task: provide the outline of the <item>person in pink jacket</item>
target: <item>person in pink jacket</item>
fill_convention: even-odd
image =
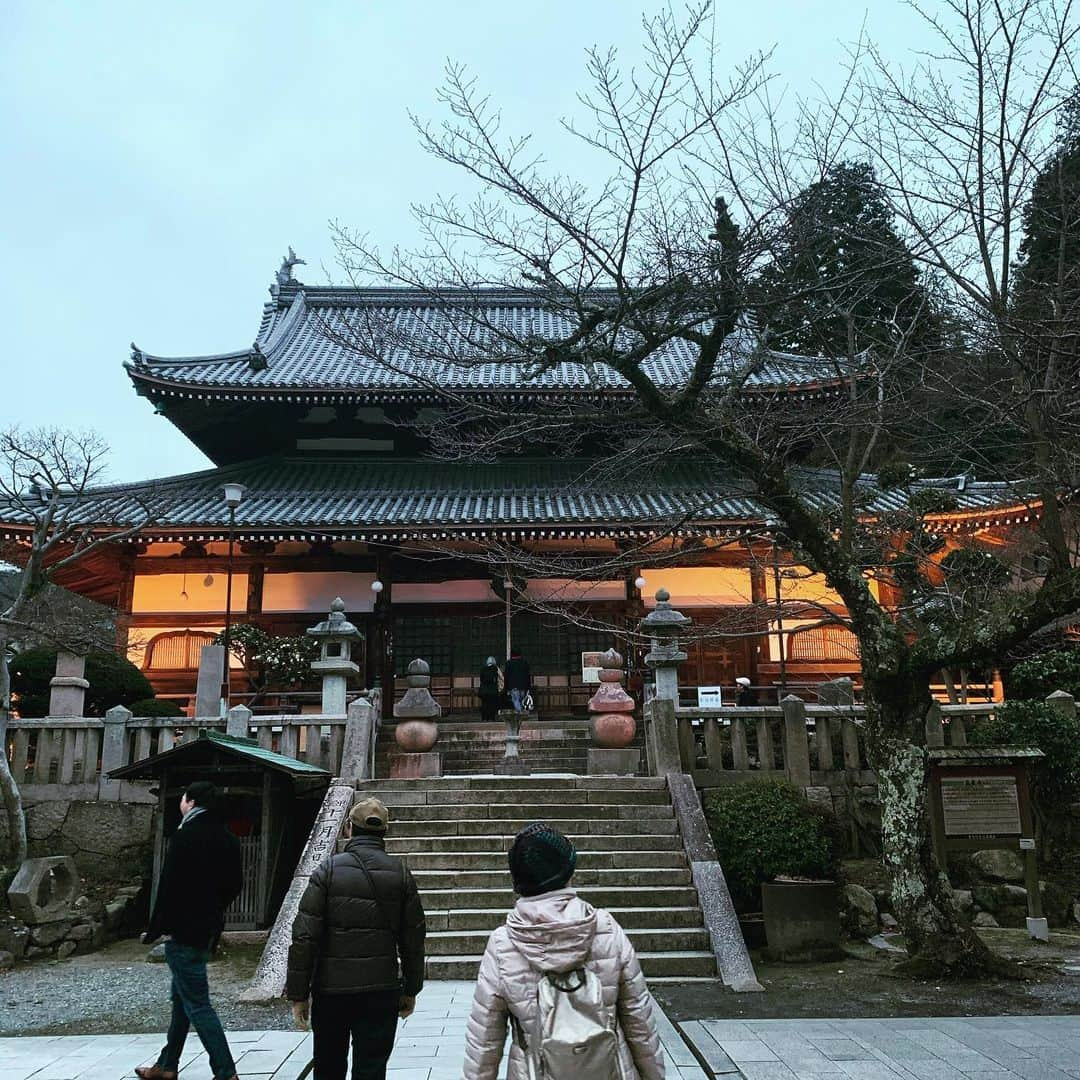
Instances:
[[[513,1017],[519,1030],[532,1031],[536,1021],[538,984],[544,973],[564,973],[584,968],[595,973],[601,983],[604,1004],[617,1021],[618,1056],[622,1080],[664,1080],[664,1063],[652,1011],[653,1005],[632,944],[612,915],[583,901],[569,885],[578,857],[573,844],[554,828],[537,822],[519,832],[509,854],[510,873],[519,899],[503,925],[491,933],[481,965],[467,1028],[464,1080],[497,1080],[509,1020]],[[510,1052],[506,1080],[527,1080],[527,1060],[516,1038]]]

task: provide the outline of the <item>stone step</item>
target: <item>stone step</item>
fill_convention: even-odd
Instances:
[[[620,868],[623,873],[637,869],[686,868],[686,857],[682,851],[647,851],[621,850],[615,851],[579,852],[577,863],[579,875],[582,871]],[[507,868],[507,856],[504,850],[479,852],[459,851],[408,851],[394,852],[404,855],[412,872],[436,870],[455,871],[498,870],[505,872]]]
[[[497,853],[505,862],[505,853],[509,851],[514,839],[514,833],[491,835],[397,835],[393,827],[385,842],[388,853],[408,856],[421,853],[482,854]],[[617,849],[640,852],[683,852],[681,839],[676,833],[623,835],[618,833],[595,835],[567,832],[581,856],[587,853],[605,853]]]
[[[378,796],[388,808],[421,805],[452,805],[479,804],[489,806],[504,804],[555,805],[563,806],[572,805],[635,805],[670,806],[669,796],[665,790],[654,788],[562,788],[548,789],[543,785],[531,785],[528,789],[471,787],[462,789],[433,787],[400,790],[396,789],[379,792]]]
[[[622,887],[587,886],[578,890],[585,900],[597,907],[664,906],[691,906],[698,903],[698,894],[692,886]],[[508,874],[503,876],[506,886],[502,888],[479,888],[421,889],[420,893],[425,909],[450,910],[457,908],[500,908],[505,912],[514,906],[517,896],[509,886]]]
[[[624,929],[669,929],[703,927],[703,917],[699,906],[641,907],[625,907],[621,906],[607,909]],[[448,911],[425,907],[429,931],[482,930],[488,932],[505,922],[507,911],[500,908],[465,908]]]
[[[710,948],[708,935],[704,927],[694,928],[672,928],[650,929],[624,928],[639,955],[643,952],[707,952]],[[440,957],[482,955],[490,935],[490,930],[482,929],[466,931],[440,931],[430,932],[426,935],[425,946],[426,955],[430,958]]]
[[[382,778],[358,781],[358,786],[365,791],[372,789],[376,795],[379,791],[429,789],[465,789],[469,788],[526,790],[531,787],[548,790],[557,789],[584,789],[667,790],[666,780],[662,777],[613,777],[562,775],[547,777],[541,779],[528,777],[507,777],[483,774],[452,778],[400,779]]]
[[[715,958],[711,952],[699,951],[679,952],[653,952],[637,953],[642,969],[647,978],[673,977],[694,978],[716,978],[717,974]],[[476,980],[482,955],[450,957],[428,957],[426,965],[426,978],[433,980]]]
[[[533,802],[523,793],[519,802],[507,803],[443,803],[407,804],[394,806],[392,820],[396,823],[409,821],[472,820],[485,820],[495,822],[501,819],[519,819],[524,817],[549,821],[575,818],[587,813],[591,820],[618,819],[622,818],[635,819],[646,815],[651,819],[663,819],[673,817],[671,803],[652,805],[625,804],[607,801],[587,804]]]
[[[603,819],[557,818],[545,812],[526,817],[491,819],[424,819],[397,821],[392,826],[393,834],[400,838],[408,837],[485,836],[499,835],[512,837],[526,826],[540,820],[549,822],[577,843],[575,837],[583,835],[616,835],[647,834],[651,835],[676,834],[676,823],[674,817],[620,818]]]
[[[574,887],[580,889],[588,887],[615,889],[624,883],[632,882],[638,887],[689,885],[692,881],[689,867],[680,868],[618,869],[580,869],[575,871],[573,878]],[[415,869],[409,864],[421,892],[443,889],[496,889],[509,883],[509,872],[506,867],[489,870],[421,870]]]

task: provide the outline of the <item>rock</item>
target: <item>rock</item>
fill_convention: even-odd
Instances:
[[[105,904],[105,926],[110,930],[115,930],[119,928],[123,920],[127,906],[127,902],[124,898]]]
[[[149,950],[146,959],[148,963],[165,963],[165,942],[160,942]]]
[[[974,913],[974,902],[971,890],[954,890],[954,899],[959,910],[963,914],[969,917]]]
[[[972,890],[973,900],[978,907],[994,915],[1000,925],[1021,928],[1026,925],[1027,909],[1027,894],[1025,889],[1019,886],[1007,884],[977,886]]]
[[[29,940],[29,928],[19,923],[11,923],[0,927],[0,950],[10,952],[18,959],[24,954]]]
[[[28,807],[26,811],[26,823],[28,840],[32,843],[48,841],[54,834],[62,832],[64,823],[70,804],[66,801],[45,801]]]
[[[1072,905],[1072,918],[1075,923],[1080,923],[1080,900],[1075,900]]]
[[[81,924],[73,927],[69,933],[67,940],[72,942],[87,941],[92,937],[92,927],[88,924]]]
[[[141,886],[124,886],[116,891],[116,898],[133,899],[141,892]]]
[[[982,927],[986,928],[993,927],[997,927],[1000,925],[993,915],[985,911],[980,911],[975,916],[973,920],[973,925],[977,927]]]
[[[970,858],[970,864],[980,877],[990,882],[1019,883],[1024,881],[1024,863],[1018,851],[1002,849],[990,849],[973,853]]]
[[[15,962],[15,956],[10,952],[5,950],[0,952],[0,970],[4,970],[12,968]]]
[[[46,923],[33,927],[31,931],[31,941],[37,946],[48,946],[53,945],[67,937],[72,927],[71,920],[60,920],[54,922]]]
[[[868,938],[868,944],[881,951],[907,955],[907,950],[899,945],[895,940],[891,940],[882,934],[875,934]]]
[[[73,906],[77,909],[83,909],[89,906],[91,902],[90,898],[87,895],[83,894],[76,899]]]
[[[107,939],[107,931],[104,922],[95,921],[90,924],[91,934],[90,944],[91,948],[96,949],[103,947]]]
[[[79,884],[78,872],[74,860],[68,856],[27,859],[22,863],[7,893],[11,912],[19,919],[32,925],[46,922],[68,913]]]
[[[69,940],[61,943],[57,951],[57,958],[63,960],[75,953],[78,947],[75,942]]]
[[[898,930],[899,924],[895,917],[891,913],[883,912],[879,914],[882,927],[886,932],[894,932]]]
[[[1057,928],[1062,928],[1066,926],[1069,920],[1071,902],[1072,898],[1068,890],[1053,882],[1039,881],[1039,888],[1044,914],[1050,926]]]
[[[26,951],[26,958],[31,960],[39,958],[46,955],[52,955],[52,949],[47,947],[30,944]]]
[[[843,901],[842,923],[852,937],[867,938],[878,932],[878,914],[877,905],[872,894],[862,886],[855,884],[849,884],[844,887],[842,895]]]

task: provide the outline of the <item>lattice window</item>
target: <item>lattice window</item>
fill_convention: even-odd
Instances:
[[[841,661],[858,660],[860,656],[858,638],[844,626],[821,626],[795,632],[788,637],[788,659],[813,661],[818,660],[830,660]]]
[[[215,634],[206,632],[183,630],[163,633],[154,637],[147,645],[143,666],[144,670],[199,670],[202,646],[214,644]]]

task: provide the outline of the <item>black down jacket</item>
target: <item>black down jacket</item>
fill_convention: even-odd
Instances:
[[[385,852],[383,839],[365,833],[349,840],[344,851],[323,862],[312,875],[294,920],[288,962],[285,994],[289,1000],[303,1000],[313,993],[344,994],[383,989],[399,989],[404,995],[415,996],[423,986],[425,916],[414,879],[400,859]],[[381,904],[375,899],[359,860],[366,865]]]

